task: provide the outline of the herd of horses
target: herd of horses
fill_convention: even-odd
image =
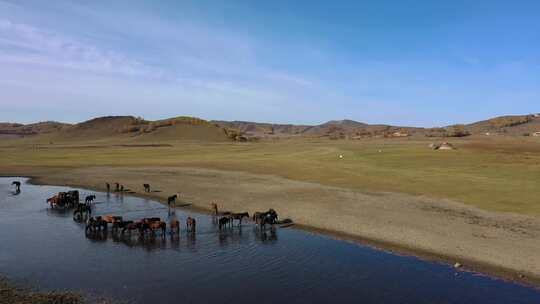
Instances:
[[[216,203],[212,203],[211,205],[213,212],[214,216],[219,217],[218,224],[219,230],[228,227],[232,228],[236,219],[238,222],[238,226],[241,226],[243,218],[250,218],[249,213],[247,212],[237,213],[227,212],[219,212],[218,207]],[[263,228],[267,225],[273,225],[277,223],[278,217],[277,213],[274,209],[270,209],[265,212],[255,212],[252,218],[253,222]]]
[[[92,216],[92,205],[97,196],[93,195],[89,195],[85,197],[84,203],[79,201],[79,192],[75,190],[72,191],[62,192],[46,200],[52,209],[59,208],[73,208],[73,219],[78,222],[86,222],[85,230],[86,234],[111,230],[114,233],[131,235],[132,232],[137,232],[140,237],[160,235],[164,237],[168,232],[171,236],[180,233],[180,223],[174,216],[169,219],[168,223],[157,217],[143,218],[139,220],[125,220],[122,216],[114,215],[110,215]],[[211,206],[220,231],[227,228],[233,228],[235,221],[238,221],[237,226],[241,226],[243,219],[250,219],[249,212],[235,213],[227,211],[223,212],[218,212],[218,207],[216,203],[212,203]],[[273,225],[277,223],[278,216],[275,210],[271,209],[265,212],[254,212],[252,220],[263,229],[268,225]],[[185,223],[187,233],[195,233],[196,227],[196,219],[192,217],[188,217]],[[171,208],[175,209],[178,193],[168,197],[167,201],[169,209],[169,216],[171,213]],[[124,189],[123,185],[115,182],[115,191],[122,192]],[[143,184],[144,191],[149,193],[151,188],[149,184]],[[107,192],[110,192],[110,184],[106,183]]]

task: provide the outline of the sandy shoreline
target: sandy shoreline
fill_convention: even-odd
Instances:
[[[180,202],[193,204],[188,208],[201,212],[208,212],[210,202],[217,201],[222,210],[245,211],[252,212],[273,208],[277,210],[282,218],[291,218],[298,224],[294,227],[349,241],[357,242],[395,253],[416,256],[425,259],[453,264],[458,262],[464,265],[464,269],[476,271],[538,287],[540,283],[540,220],[536,218],[513,214],[506,214],[484,211],[455,202],[395,193],[360,193],[344,189],[291,180],[269,175],[257,175],[240,172],[178,167],[173,168],[155,167],[142,168],[124,167],[88,167],[73,169],[24,169],[2,172],[4,176],[30,176],[32,183],[79,187],[91,190],[105,191],[105,182],[119,182],[134,191],[133,195],[146,197],[163,202],[169,194],[180,193]],[[142,184],[147,182],[162,192],[143,193]]]

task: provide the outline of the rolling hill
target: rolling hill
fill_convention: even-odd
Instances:
[[[243,121],[208,121],[197,118],[183,116],[160,120],[151,121],[131,116],[111,116],[95,118],[87,121],[75,124],[69,124],[51,121],[24,125],[15,123],[0,123],[0,139],[24,139],[30,141],[46,141],[50,142],[100,140],[114,140],[137,142],[152,142],[174,140],[216,141],[246,141],[254,139],[294,137],[311,138],[346,139],[357,139],[375,137],[399,137],[414,136],[447,137],[477,135],[496,135],[519,136],[530,135],[540,131],[540,115],[536,114],[528,115],[503,116],[464,125],[456,125],[440,128],[423,128],[368,124],[351,120],[334,120],[315,126],[303,125],[263,123]]]

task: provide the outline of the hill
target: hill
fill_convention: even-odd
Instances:
[[[465,127],[471,134],[484,134],[489,133],[494,135],[497,134],[519,136],[530,134],[540,131],[540,115],[536,114],[529,115],[502,116],[470,124]]]
[[[207,121],[201,119],[189,117],[179,117],[154,121],[149,121],[131,116],[105,116],[72,125],[52,122],[25,125],[9,123],[0,123],[0,138],[19,139],[30,141],[42,141],[49,142],[113,140],[139,142],[177,140],[224,141],[232,140],[225,129]]]
[[[459,137],[473,135],[496,135],[519,136],[530,135],[536,132],[540,132],[540,115],[536,114],[528,115],[502,116],[469,124],[460,124],[439,128],[426,128],[406,127],[377,124],[368,124],[351,120],[334,120],[318,125],[275,124],[244,121],[208,121],[198,118],[181,116],[162,120],[151,121],[131,116],[113,116],[101,117],[75,124],[68,124],[50,121],[24,125],[15,123],[0,123],[0,139],[11,139],[24,138],[30,141],[36,140],[56,142],[62,141],[104,140],[111,139],[139,142],[147,142],[167,140],[235,141],[244,141],[268,138],[300,137],[305,138],[356,139],[378,137],[406,137],[410,136],[447,137]]]

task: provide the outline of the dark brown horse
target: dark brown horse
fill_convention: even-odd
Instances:
[[[103,220],[101,216],[95,216],[97,217],[92,217],[88,219],[85,230],[85,232],[93,231],[92,232],[104,230],[107,230],[107,221]]]
[[[107,193],[111,192],[110,191],[110,185],[111,184],[107,183],[106,184]]]
[[[211,203],[211,209],[214,211],[214,215],[217,216],[218,214],[218,208],[217,203]]]
[[[180,230],[180,222],[175,218],[171,218],[169,222],[170,232],[171,235],[175,233],[178,234],[179,234]]]
[[[225,217],[221,217],[218,222],[219,231],[220,230],[228,225],[230,226],[228,227],[232,227],[232,218],[231,218],[227,216]]]
[[[135,222],[129,221],[130,222],[126,222],[126,223],[122,229],[121,233],[124,234],[126,230],[129,233],[134,230],[138,230],[139,231],[139,235],[142,237],[144,234],[149,228],[147,223],[145,223],[142,221]]]
[[[120,185],[117,181],[115,184],[115,192],[119,192],[120,190]]]
[[[151,192],[151,189],[150,184],[146,184],[148,183],[144,184],[143,183],[144,191],[147,192]]]
[[[195,232],[196,228],[196,220],[194,218],[190,217],[189,216],[186,220],[186,227],[188,232]]]
[[[130,225],[134,223],[134,222],[130,220],[131,221],[127,221],[119,220],[121,221],[117,221],[113,222],[112,226],[112,230],[115,231],[119,231],[117,230],[122,229],[122,232],[124,232],[126,227],[127,230],[128,225]]]
[[[77,204],[73,213],[73,217],[74,221],[80,222],[81,221],[88,216],[91,216],[92,212],[92,210],[90,204],[83,203],[85,204]]]
[[[238,220],[239,222],[239,224],[237,225],[241,226],[242,222],[242,220],[244,217],[249,219],[249,214],[248,212],[244,212],[242,213],[233,213],[229,215],[229,216],[231,220],[231,225],[233,224],[234,220]]]

